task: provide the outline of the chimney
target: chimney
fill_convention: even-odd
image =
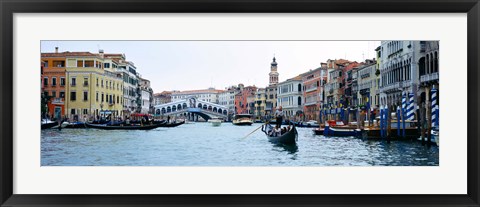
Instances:
[[[58,47],[55,47],[55,53],[58,53]]]

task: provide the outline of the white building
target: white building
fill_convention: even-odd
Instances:
[[[387,104],[390,105],[397,106],[401,105],[402,93],[403,92],[416,94],[419,86],[419,68],[424,66],[425,62],[420,62],[421,59],[425,57],[425,41],[382,41],[380,51],[380,75],[381,73],[380,82],[380,104],[383,105]]]
[[[150,86],[150,81],[146,79],[139,77],[139,81],[140,99],[140,113],[153,113],[153,91]]]
[[[301,75],[296,77],[292,78],[282,82],[278,83],[277,88],[277,95],[278,93],[277,101],[277,106],[282,106],[282,109],[286,118],[287,119],[294,120],[295,116],[296,116],[297,112],[303,112],[303,101],[302,103],[303,97],[302,89],[303,87],[302,83],[302,79]]]
[[[212,88],[208,88],[210,89],[198,90],[178,91],[172,92],[171,99],[172,103],[177,101],[186,99],[190,97],[196,97],[198,101],[199,100],[217,104],[219,104],[219,94],[224,91],[223,90],[219,90]]]
[[[231,86],[224,91],[219,93],[219,104],[227,107],[229,112],[232,113],[234,113],[235,109],[235,95],[240,91],[238,87],[234,86]]]
[[[137,70],[133,62],[127,61],[124,54],[104,54],[107,58],[113,59],[112,66],[116,66],[113,68],[117,73],[121,73],[123,78],[124,83],[123,86],[124,86],[123,91],[124,95],[123,102],[123,114],[128,114],[133,113],[137,111],[138,97],[138,83]]]

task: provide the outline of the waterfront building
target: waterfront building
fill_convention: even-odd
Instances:
[[[278,83],[277,88],[278,96],[277,100],[278,106],[281,106],[285,117],[285,119],[299,121],[300,117],[303,113],[303,96],[302,89],[303,87],[302,82],[302,78],[300,75],[293,78],[288,79],[285,81]]]
[[[305,120],[315,120],[319,121],[319,112],[325,100],[325,93],[324,88],[327,81],[327,68],[326,63],[321,63],[322,66],[314,70],[310,70],[310,71],[303,74],[302,75],[303,94],[304,100],[303,109]]]
[[[139,83],[140,97],[141,102],[140,105],[140,113],[145,113],[143,114],[149,113],[153,113],[153,91],[151,87],[150,86],[150,81],[146,79],[139,77]]]
[[[343,74],[344,74],[342,85],[343,86],[339,89],[344,91],[343,92],[343,96],[340,97],[340,100],[339,107],[351,107],[353,108],[357,106],[356,100],[357,98],[357,94],[352,92],[353,91],[357,84],[357,73],[358,67],[362,65],[364,63],[351,62],[349,62],[342,65]]]
[[[235,96],[235,114],[253,114],[254,112],[254,104],[255,94],[257,90],[257,86],[246,86],[245,88],[243,84],[239,84],[240,91]]]
[[[123,108],[121,101],[123,84],[121,74],[114,73],[104,69],[104,59],[101,55],[88,52],[66,52],[60,53],[56,52],[54,56],[64,56],[66,60],[66,75],[65,82],[66,86],[65,95],[65,103],[66,115],[70,118],[79,120],[85,118],[93,119],[94,118],[107,115],[120,116]],[[46,55],[53,55],[50,53],[43,53]]]
[[[58,53],[58,47],[55,48],[55,53],[41,53],[42,83],[42,95],[46,101],[47,107],[45,113],[49,115],[50,117],[58,119],[65,115],[65,102],[66,80],[66,74],[65,70],[66,60],[65,55],[61,53]]]
[[[380,81],[381,83],[379,88],[380,92],[380,105],[387,105],[396,108],[396,106],[401,106],[402,94],[407,93],[417,94],[413,99],[417,100],[418,93],[418,88],[420,83],[419,70],[424,70],[425,64],[425,55],[426,41],[382,41],[379,51],[381,55],[380,74],[381,74]]]
[[[421,57],[419,61],[419,67],[420,85],[419,90],[417,94],[419,97],[419,102],[425,104],[421,107],[426,109],[426,120],[433,122],[435,122],[434,116],[438,118],[438,113],[434,110],[438,110],[439,104],[439,97],[440,92],[439,87],[439,41],[427,41],[423,44],[425,53],[424,57]],[[438,121],[432,125],[432,123],[429,123],[429,126],[436,126],[437,128]],[[437,91],[435,95],[431,92],[433,88]],[[433,105],[437,107],[431,106]]]
[[[219,104],[228,108],[228,120],[231,120],[235,112],[235,95],[240,92],[240,85],[236,86],[231,86],[227,88],[223,92],[219,93]]]
[[[344,105],[343,101],[344,97],[345,87],[345,72],[357,65],[355,64],[350,64],[353,62],[343,59],[333,60],[329,59],[327,62],[327,83],[325,86],[327,107],[339,107]]]
[[[376,105],[379,105],[378,100],[378,85],[379,77],[376,73],[377,69],[377,62],[375,59],[371,60],[367,59],[364,65],[360,66],[357,71],[358,75],[357,80],[357,89],[353,92],[357,93],[358,101],[358,105],[367,107],[367,109],[376,109]]]
[[[156,105],[164,104],[172,102],[171,100],[171,96],[172,92],[170,91],[164,91],[160,93],[156,93],[153,95],[153,99],[154,105],[153,103],[154,107]]]
[[[255,101],[254,99],[255,105],[255,113],[254,111],[255,119],[258,120],[265,121],[266,117],[265,118],[266,97],[267,97],[265,88],[258,88],[255,94]]]
[[[171,102],[174,102],[186,99],[190,97],[194,97],[198,99],[199,100],[208,102],[216,104],[219,104],[219,94],[223,92],[223,90],[218,90],[214,88],[207,88],[209,89],[194,90],[180,91],[176,91],[172,92],[171,97]]]
[[[123,79],[123,109],[122,114],[124,117],[139,111],[138,104],[139,100],[138,89],[138,80],[137,69],[132,61],[126,61],[126,56],[123,54],[104,54],[104,56],[107,60],[112,58],[112,66],[108,68],[111,71],[115,71],[115,73],[120,74]],[[103,51],[100,52],[102,55]]]
[[[279,75],[277,68],[278,63],[276,61],[275,56],[271,64],[269,76],[269,84],[265,89],[266,97],[265,112],[267,116],[271,116],[275,110],[277,106],[277,87]]]

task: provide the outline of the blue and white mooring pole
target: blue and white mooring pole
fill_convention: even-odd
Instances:
[[[400,115],[401,109],[400,111],[400,106],[397,106],[397,111],[396,115],[397,119],[397,135],[399,138],[401,134],[400,133],[400,123],[401,119],[400,121],[401,117]]]
[[[405,92],[403,93],[402,94],[402,113],[401,115],[403,124],[402,129],[402,135],[405,139],[406,134],[405,136],[405,128],[406,122],[405,124],[406,118],[407,105],[406,98],[406,92]]]
[[[409,104],[407,110],[407,120],[413,121],[414,119],[414,95],[413,93],[409,93]]]
[[[380,106],[380,134],[383,139],[384,137],[384,133],[383,129],[384,125],[384,110],[383,106]]]
[[[432,128],[438,127],[439,126],[438,113],[438,107],[437,92],[438,92],[434,85],[432,89],[431,88],[432,98],[432,118],[431,116],[432,122]]]

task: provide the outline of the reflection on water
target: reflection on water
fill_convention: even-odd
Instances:
[[[41,160],[42,166],[205,166],[413,166],[432,165],[436,167],[439,163],[439,149],[435,146],[422,146],[420,142],[414,141],[393,141],[389,143],[382,141],[366,141],[350,137],[326,137],[314,135],[310,128],[298,128],[298,139],[297,144],[293,145],[276,144],[269,142],[264,133],[258,131],[245,138],[247,134],[258,128],[261,124],[255,124],[251,126],[235,126],[230,123],[224,123],[219,127],[213,127],[208,123],[183,124],[174,128],[160,128],[148,131],[111,131],[95,129],[81,129],[43,130],[41,134]]]

